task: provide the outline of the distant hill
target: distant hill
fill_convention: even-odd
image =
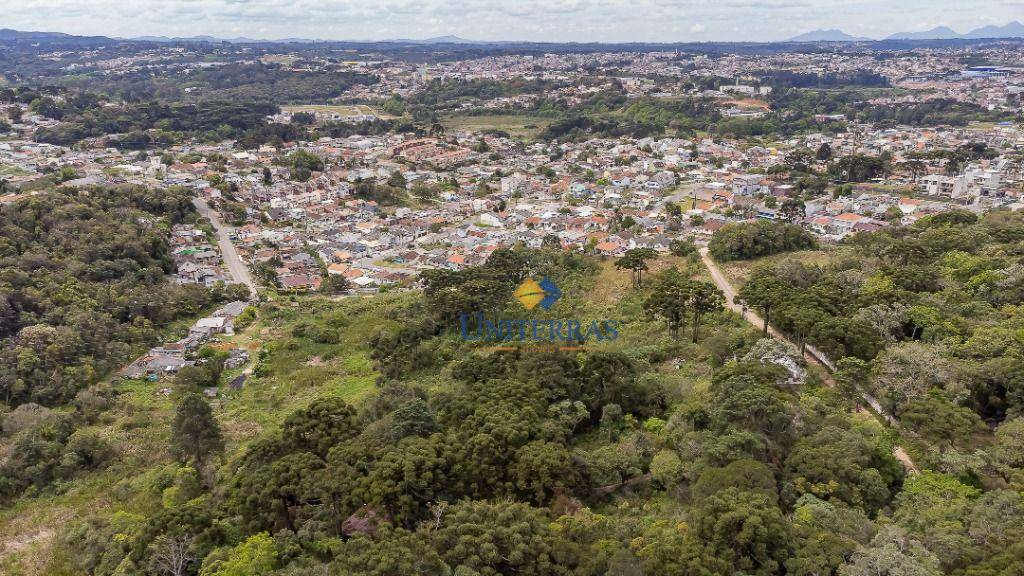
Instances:
[[[10,29],[0,29],[0,40],[35,40],[62,39],[71,38],[72,36],[68,34],[56,32],[43,32],[21,31]]]
[[[825,30],[815,30],[794,37],[789,39],[790,42],[850,42],[873,41],[869,38],[852,36],[838,29],[829,29]]]
[[[197,35],[199,36],[183,37],[151,36],[143,36],[130,38],[130,40],[141,41],[171,43],[208,43],[206,42],[217,43],[223,42],[232,43],[254,43],[269,42],[271,41],[253,39],[245,37],[227,38],[219,38],[207,35]]]
[[[443,36],[421,39],[404,39],[386,40],[389,42],[427,45],[438,44],[485,44],[490,42],[475,41],[466,39],[452,35]]]
[[[103,36],[80,36],[56,32],[22,31],[10,29],[0,29],[0,43],[7,45],[17,45],[44,46],[48,48],[71,48],[94,47],[105,45],[113,40]]]
[[[315,43],[324,41],[304,38],[288,38],[271,40],[265,39],[255,39],[246,37],[222,38],[206,35],[198,35],[188,37],[142,36],[130,38],[129,40],[168,43],[219,43],[224,42],[234,44],[257,43]],[[484,42],[469,40],[452,35],[422,39],[396,39],[386,40],[382,42],[423,45],[446,44],[484,44]]]
[[[962,35],[948,27],[940,26],[930,30],[919,32],[901,32],[890,35],[885,39],[890,40],[919,40],[942,39],[957,39],[962,38]]]
[[[1014,21],[1002,26],[987,26],[975,29],[962,36],[962,38],[969,39],[994,38],[1024,38],[1024,25],[1018,21]]]

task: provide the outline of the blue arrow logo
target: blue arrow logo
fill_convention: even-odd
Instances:
[[[562,295],[561,291],[549,278],[545,277],[539,284],[544,291],[545,297],[539,304],[543,309],[547,310],[557,302]]]

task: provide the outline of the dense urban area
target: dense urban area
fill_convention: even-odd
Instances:
[[[116,39],[0,30],[0,573],[13,575],[706,576],[1021,576],[1024,569],[1024,39],[975,39],[662,45],[288,42]]]

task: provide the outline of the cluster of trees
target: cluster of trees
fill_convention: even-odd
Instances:
[[[1018,214],[994,211],[981,218],[967,211],[951,211],[921,219],[912,226],[856,235],[839,259],[824,267],[787,260],[755,269],[737,296],[763,313],[775,327],[798,340],[812,343],[840,364],[841,380],[869,391],[929,449],[928,457],[945,471],[966,468],[979,477],[995,475],[990,461],[962,461],[961,455],[976,448],[983,420],[996,423],[1024,413],[1024,355],[1011,334],[1020,329],[1020,307],[1024,297],[1024,275],[1018,249],[1024,237],[1024,222]]]
[[[555,279],[556,284],[564,286],[563,280],[594,274],[595,266],[593,261],[576,253],[561,251],[559,247],[548,247],[537,250],[522,248],[504,248],[494,251],[485,264],[456,271],[443,269],[425,271],[421,277],[424,287],[424,299],[410,309],[401,311],[403,326],[399,331],[376,334],[370,341],[372,358],[378,362],[382,373],[390,377],[430,367],[450,356],[451,352],[433,337],[458,326],[460,313],[497,312],[516,305],[512,295],[517,286],[530,275]]]
[[[343,95],[351,86],[377,83],[377,77],[345,70],[314,70],[272,63],[254,62],[235,62],[224,66],[194,69],[186,76],[174,79],[177,83],[176,88],[192,87],[199,99],[208,99],[250,102],[272,102],[276,104],[326,102]]]
[[[266,121],[266,116],[280,111],[277,105],[269,102],[218,100],[166,103],[152,100],[114,105],[96,95],[87,93],[66,97],[61,103],[47,96],[33,101],[31,105],[41,115],[62,120],[60,124],[51,128],[40,128],[34,137],[41,142],[67,146],[84,139],[119,134],[118,145],[130,149],[143,149],[155,144],[169,144],[184,136],[213,141],[247,136],[251,142],[272,141],[273,130]]]
[[[389,108],[392,113],[408,111],[413,108],[420,107],[430,110],[435,110],[457,107],[459,103],[468,99],[490,100],[496,98],[514,96],[522,94],[543,94],[559,87],[558,83],[549,80],[537,79],[512,78],[505,80],[481,79],[439,79],[430,81],[423,89],[403,100],[395,101],[404,104],[404,110],[393,103]]]
[[[187,190],[155,190],[128,187],[90,189],[87,194],[73,195],[54,190],[0,207],[0,443],[9,455],[0,466],[0,502],[7,503],[29,490],[37,492],[73,480],[79,473],[104,467],[114,460],[118,448],[101,434],[84,426],[94,423],[112,399],[112,392],[100,381],[160,338],[169,322],[195,313],[215,301],[239,297],[231,289],[181,286],[168,282],[166,276],[173,268],[167,241],[169,225],[196,218]]]
[[[886,77],[867,70],[859,70],[840,74],[830,73],[822,74],[797,72],[789,70],[773,70],[763,77],[762,82],[771,86],[776,89],[783,88],[794,88],[831,89],[851,87],[870,88],[885,88],[890,86],[890,82]]]
[[[698,130],[715,131],[722,117],[711,100],[699,98],[686,98],[675,100],[662,100],[650,98],[627,99],[624,93],[615,91],[605,91],[596,94],[576,106],[568,107],[561,103],[542,101],[537,103],[531,113],[552,115],[560,118],[547,126],[538,138],[546,140],[577,141],[597,137],[610,137],[629,136],[638,138],[663,135],[669,131],[681,134],[688,134]]]
[[[887,157],[859,154],[839,156],[828,164],[826,175],[835,181],[847,183],[855,183],[866,182],[873,179],[883,177],[888,169],[888,161]]]
[[[820,87],[829,89],[817,90],[813,85],[803,89],[796,84],[819,82],[821,78],[792,78],[787,81],[784,77],[768,99],[779,116],[795,124],[793,129],[802,130],[812,128],[815,124],[813,117],[817,114],[841,114],[852,120],[887,127],[900,125],[927,126],[954,125],[962,126],[975,121],[987,122],[1013,120],[1012,113],[988,110],[974,103],[939,98],[915,103],[887,105],[874,104],[868,101],[875,89],[865,92],[864,88],[882,88],[885,84],[874,84],[873,74],[865,73],[859,86],[854,81],[833,89],[825,83]],[[827,123],[825,127],[837,128],[837,123]],[[794,87],[787,87],[791,82],[795,82]]]
[[[279,160],[279,162],[285,165],[289,168],[291,178],[296,181],[305,182],[309,180],[314,172],[323,172],[325,169],[325,164],[323,158],[315,154],[305,150],[298,150]]]
[[[944,150],[937,150],[921,153],[909,154],[908,167],[912,173],[920,173],[924,167],[923,160],[941,160],[945,162],[945,169],[947,174],[954,175],[960,174],[968,163],[980,159],[995,159],[999,154],[998,150],[991,148],[984,142],[973,142],[961,145],[954,149]]]
[[[851,113],[859,121],[883,127],[901,125],[924,126],[948,125],[963,126],[971,122],[995,122],[1014,119],[1011,112],[991,111],[975,103],[940,98],[915,103],[885,106],[874,105],[867,103],[859,103],[852,106]]]
[[[954,474],[929,471],[906,478],[882,429],[846,412],[847,402],[833,391],[804,388],[777,360],[799,361],[795,351],[765,339],[738,350],[739,358],[715,372],[706,399],[695,396],[672,408],[636,363],[623,353],[591,352],[579,358],[567,353],[498,352],[488,357],[470,355],[449,365],[455,382],[433,393],[407,380],[386,380],[374,397],[355,407],[337,398],[319,399],[286,418],[280,429],[250,445],[240,458],[221,465],[217,474],[202,474],[224,447],[214,418],[200,395],[182,397],[172,428],[172,447],[182,465],[169,469],[153,489],[162,491],[162,505],[153,515],[81,522],[60,537],[78,568],[98,575],[118,573],[294,575],[322,571],[357,575],[450,574],[594,575],[644,573],[690,576],[748,574],[763,576],[833,574],[863,576],[890,573],[936,576],[970,568],[973,574],[1001,574],[1017,560],[1024,531],[1024,498],[1009,488],[984,491]],[[595,513],[586,504],[601,502],[609,492],[626,485],[639,488],[641,502],[662,497],[676,506],[623,516],[613,508]],[[1010,431],[998,446],[1019,466],[1020,431]],[[180,573],[160,567],[180,565]]]
[[[95,386],[79,391],[69,409],[57,411],[32,403],[21,404],[15,409],[0,416],[0,440],[9,454],[0,465],[0,504],[8,504],[28,491],[39,493],[55,483],[67,483],[84,472],[102,469],[112,463],[119,453],[116,445],[101,434],[84,426],[95,422],[102,411],[108,408],[112,395],[108,387]]]
[[[80,196],[55,190],[0,207],[0,401],[12,407],[28,401],[53,406],[71,401],[80,390],[87,388],[159,339],[162,329],[175,319],[191,315],[217,299],[234,296],[224,289],[211,290],[198,286],[180,286],[167,281],[166,275],[174,269],[167,242],[169,225],[195,218],[189,192],[182,189],[156,190],[128,187],[120,188],[95,188]]]
[[[407,200],[407,196],[404,179],[391,178],[387,183],[381,184],[371,180],[362,180],[356,183],[353,190],[353,194],[358,198],[369,201],[373,201],[382,206],[400,205]],[[401,173],[395,172],[399,177],[401,177]]]
[[[237,61],[218,66],[158,69],[148,67],[112,74],[78,74],[50,80],[71,89],[100,93],[129,102],[155,101],[174,102],[213,100],[249,102],[272,102],[276,104],[326,102],[343,95],[352,85],[376,83],[377,76],[324,67],[321,62],[308,68],[256,61]],[[217,54],[219,60],[225,55]],[[86,66],[95,64],[89,61]]]
[[[664,319],[671,333],[674,337],[687,321],[691,321],[693,343],[698,343],[702,318],[708,314],[720,311],[724,308],[724,295],[712,282],[689,279],[676,268],[672,267],[663,272],[657,279],[651,294],[644,302],[643,307],[647,313]]]
[[[800,226],[778,221],[760,220],[753,222],[731,223],[715,231],[708,245],[709,253],[718,261],[726,261],[756,258],[791,251],[812,248],[815,244],[815,238]]]

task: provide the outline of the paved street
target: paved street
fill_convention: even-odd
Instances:
[[[254,300],[258,295],[256,285],[252,279],[247,267],[238,254],[229,236],[232,230],[229,226],[224,225],[217,214],[204,199],[194,198],[193,202],[200,214],[210,220],[217,234],[219,247],[225,264],[235,282],[247,285]]]

